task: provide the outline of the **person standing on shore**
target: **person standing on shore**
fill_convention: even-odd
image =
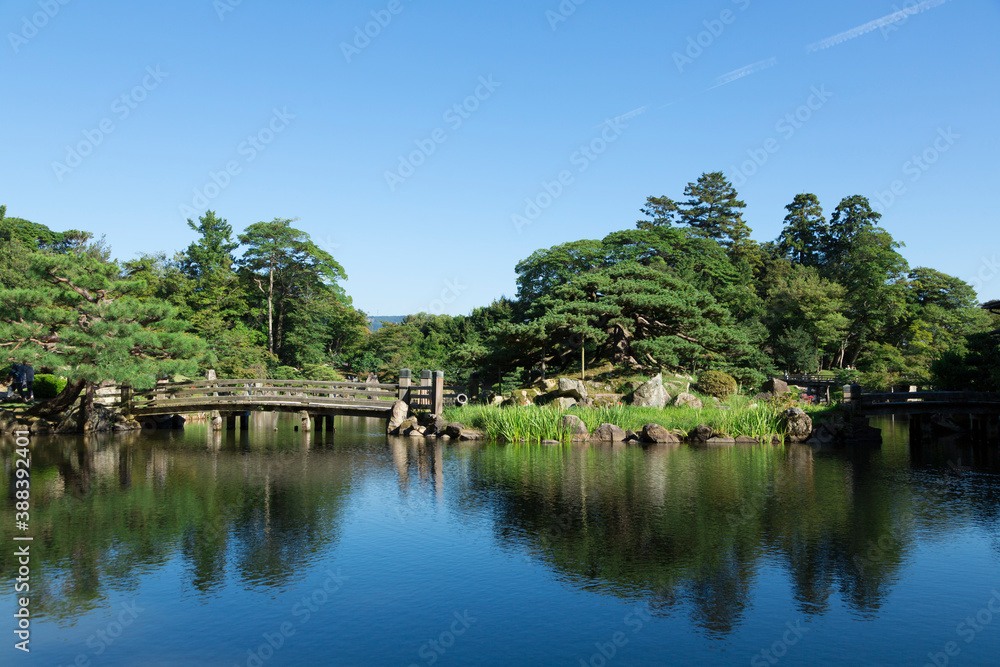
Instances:
[[[22,400],[29,401],[34,401],[33,390],[33,383],[35,374],[33,366],[30,364],[24,364],[22,367],[22,375],[21,394]]]
[[[22,394],[23,372],[23,366],[19,363],[15,362],[12,366],[12,380],[10,390],[11,397],[17,396]]]

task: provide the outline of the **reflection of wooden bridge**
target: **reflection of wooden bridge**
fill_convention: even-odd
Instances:
[[[398,383],[330,382],[295,380],[220,380],[216,379],[174,383],[160,383],[153,389],[146,391],[132,391],[126,384],[113,392],[114,401],[124,413],[146,424],[155,423],[156,417],[204,413],[211,413],[214,427],[221,430],[224,419],[229,430],[234,430],[237,416],[241,418],[241,428],[247,428],[250,412],[271,411],[298,413],[302,418],[303,430],[311,430],[314,420],[317,430],[333,429],[333,416],[370,417],[388,419],[396,402],[404,401],[414,410],[441,414],[447,399],[443,372],[422,371],[415,384],[411,371],[405,369],[400,372]]]
[[[1000,442],[1000,394],[980,392],[931,392],[862,393],[852,404],[858,413],[867,416],[883,414],[908,417],[911,443],[943,435],[960,435],[985,442]]]
[[[862,393],[856,405],[858,410],[867,414],[913,414],[924,413],[947,414],[1000,414],[1000,394],[981,392],[898,392],[896,393]]]

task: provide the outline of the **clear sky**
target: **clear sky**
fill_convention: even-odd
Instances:
[[[976,284],[983,298],[1000,298],[1000,238],[997,202],[1000,93],[1000,0],[781,2],[726,0],[685,3],[534,0],[507,3],[407,0],[348,2],[237,0],[122,1],[8,0],[0,7],[3,122],[0,126],[0,200],[11,214],[61,229],[76,228],[107,235],[116,257],[183,249],[195,238],[183,220],[212,207],[238,231],[257,221],[290,217],[345,266],[353,303],[370,314],[395,315],[422,311],[461,314],[515,291],[514,265],[537,249],[633,226],[647,195],[682,197],[684,186],[705,171],[723,170],[738,187],[755,240],[772,240],[779,234],[786,204],[799,192],[816,192],[829,215],[845,195],[870,196],[912,266],[931,266]]]

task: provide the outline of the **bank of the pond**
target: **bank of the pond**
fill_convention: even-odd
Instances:
[[[548,406],[507,407],[487,406],[465,406],[445,409],[444,419],[449,422],[458,422],[482,432],[489,439],[517,442],[567,441],[574,437],[563,417],[570,416],[578,418],[589,434],[594,434],[604,425],[612,425],[627,433],[635,433],[635,440],[642,440],[643,430],[649,431],[649,425],[659,425],[680,441],[707,439],[752,439],[762,442],[785,439],[795,427],[784,414],[788,407],[764,402],[754,402],[744,397],[732,397],[728,404],[701,408],[679,407],[652,408],[623,405],[590,408],[578,406],[563,410]],[[800,406],[812,420],[820,420],[836,408],[809,406]]]

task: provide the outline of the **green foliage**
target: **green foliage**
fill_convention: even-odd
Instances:
[[[701,392],[720,399],[724,399],[736,393],[738,389],[738,385],[736,379],[726,373],[718,371],[705,371],[698,377],[697,388]]]
[[[795,196],[793,202],[786,207],[788,214],[784,221],[785,226],[778,240],[778,248],[781,254],[802,265],[815,266],[819,264],[823,250],[823,242],[829,235],[825,218],[817,196],[813,194],[800,194]]]
[[[93,253],[85,249],[64,255],[37,252],[30,255],[28,287],[0,290],[0,341],[15,347],[14,359],[57,370],[71,381],[82,380],[92,383],[110,380],[131,382],[137,389],[150,388],[158,377],[180,374],[193,375],[205,347],[201,340],[187,333],[188,324],[177,317],[177,309],[162,300],[135,296],[146,286],[144,282],[121,277],[118,266],[102,260],[100,252]]]
[[[46,400],[54,398],[64,389],[67,384],[67,379],[49,374],[36,374],[33,386],[34,395],[38,399]]]
[[[270,379],[283,380],[291,380],[302,379],[302,376],[299,371],[295,368],[287,366],[279,366],[269,370],[269,375]]]
[[[312,381],[333,382],[339,382],[345,379],[337,370],[329,366],[323,365],[309,365],[304,368],[302,373],[305,378]]]
[[[687,185],[684,194],[690,198],[683,205],[680,214],[681,221],[709,238],[719,241],[723,246],[730,248],[744,244],[752,231],[742,219],[742,210],[747,206],[738,196],[731,183],[727,180],[722,172],[703,173],[697,181]]]
[[[624,429],[639,432],[646,424],[653,423],[690,433],[700,424],[710,425],[716,433],[760,438],[773,434],[783,434],[785,430],[778,406],[767,404],[754,404],[744,398],[734,397],[727,409],[708,406],[699,410],[684,407],[648,408],[621,405],[596,408],[574,407],[567,411],[562,411],[546,406],[503,408],[491,406],[469,406],[446,409],[444,417],[449,421],[456,421],[483,431],[489,438],[511,442],[539,442],[543,440],[564,440],[567,436],[558,429],[561,417],[569,413],[578,416],[591,432],[604,423],[614,424]]]

